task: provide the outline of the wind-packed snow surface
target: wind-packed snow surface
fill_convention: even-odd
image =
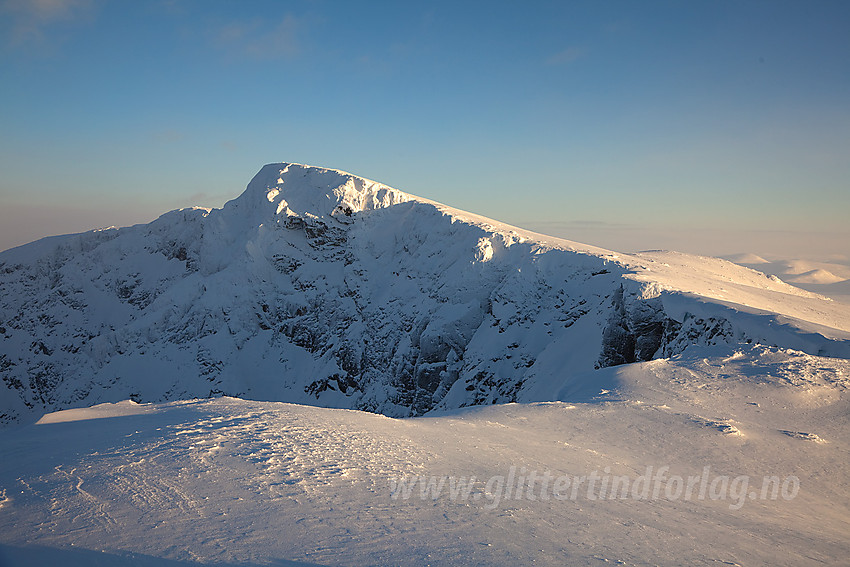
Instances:
[[[38,423],[4,430],[0,444],[0,566],[22,566],[332,565],[336,566],[587,565],[836,565],[850,558],[850,486],[848,479],[850,362],[773,347],[694,347],[675,357],[591,371],[575,379],[559,397],[573,402],[491,405],[400,420],[363,412],[228,398],[148,404],[124,402],[49,414]]]
[[[0,422],[11,423],[37,419],[44,411],[124,400],[155,402],[224,395],[243,398],[366,410],[393,416],[423,415],[430,411],[493,403],[550,400],[578,374],[592,369],[680,354],[691,345],[754,343],[792,348],[814,355],[850,357],[850,308],[727,261],[666,252],[627,255],[527,232],[416,197],[343,172],[294,164],[271,164],[260,170],[242,195],[216,210],[190,209],[169,212],[150,224],[45,239],[0,254]]]

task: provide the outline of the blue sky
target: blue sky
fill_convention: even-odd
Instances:
[[[850,3],[842,1],[534,2],[466,2],[198,1],[0,0],[0,250],[51,234],[149,221],[169,209],[192,205],[219,206],[239,193],[265,162],[290,161],[343,169],[415,194],[518,225],[617,249],[674,248],[711,254],[742,252],[840,257],[850,253]]]

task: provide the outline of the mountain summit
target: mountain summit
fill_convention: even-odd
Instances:
[[[628,255],[532,233],[432,202],[341,171],[284,163],[264,166],[240,196],[218,209],[186,209],[169,212],[149,224],[49,238],[0,253],[0,421],[10,423],[53,410],[128,399],[148,402],[223,395],[365,410],[396,416],[420,415],[433,410],[502,402],[556,399],[595,368],[677,355],[693,344],[759,343],[830,356],[850,357],[850,309],[760,273],[719,259],[659,251]]]
[[[271,164],[265,166],[257,173],[241,196],[225,205],[228,217],[245,217],[252,223],[264,224],[296,217],[307,217],[323,220],[331,218],[349,217],[353,214],[389,207],[415,198],[402,192],[378,183],[340,171],[295,164]]]

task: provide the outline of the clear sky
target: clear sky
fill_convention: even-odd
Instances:
[[[238,195],[263,163],[290,161],[343,169],[415,194],[510,223],[616,249],[671,248],[714,254],[745,252],[850,257],[850,1],[685,1],[425,2],[142,0],[0,0],[0,250],[47,235],[149,221],[169,209],[192,205],[217,206]]]

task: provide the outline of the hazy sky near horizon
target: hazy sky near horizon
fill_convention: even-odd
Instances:
[[[90,0],[0,0],[0,250],[49,235],[150,221],[167,210],[188,206],[219,206],[238,195],[263,163],[291,161],[346,170],[421,196],[510,223],[616,249],[672,248],[709,254],[747,252],[850,259],[850,2],[837,1],[541,2],[397,2],[153,0],[133,2]]]

